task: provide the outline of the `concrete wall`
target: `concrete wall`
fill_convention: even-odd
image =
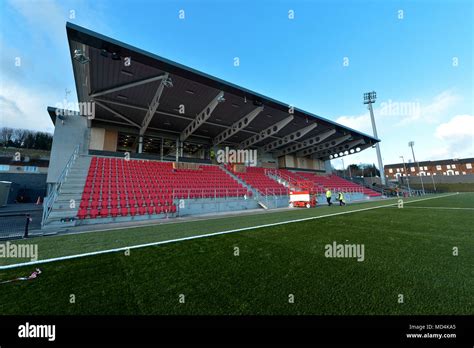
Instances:
[[[90,129],[90,139],[89,148],[90,150],[111,151],[117,151],[118,131],[111,129],[112,130],[101,128],[94,127]]]
[[[330,174],[332,173],[332,169],[331,162],[332,161],[328,160],[324,162],[324,167],[326,174]]]
[[[325,170],[324,162],[318,159],[313,159],[305,157],[298,157],[294,155],[286,155],[280,157],[278,162],[280,168],[296,169],[315,170]]]
[[[433,176],[423,176],[423,183],[428,184],[432,184],[434,179],[435,184],[438,183],[474,183],[474,175],[456,175],[452,176],[437,175]],[[410,183],[421,184],[421,180],[420,177],[409,177]],[[406,183],[406,178],[404,177],[402,182]]]
[[[86,153],[89,141],[89,129],[87,126],[87,119],[88,118],[76,115],[68,115],[64,117],[64,124],[58,117],[56,121],[54,134],[47,179],[47,183],[55,183],[61,173],[74,150],[75,146],[79,143],[80,147],[80,153]]]
[[[90,138],[89,149],[92,150],[104,150],[105,129],[103,128],[97,128],[95,127],[90,129]]]
[[[19,195],[23,195],[25,203],[35,203],[39,195],[43,199],[46,194],[46,174],[32,173],[0,173],[0,181],[7,181],[12,182],[10,189],[8,200],[8,204],[14,203],[18,196]]]
[[[256,209],[259,207],[257,201],[251,198],[246,200],[237,197],[235,198],[229,198],[225,199],[223,198],[215,199],[211,198],[203,199],[188,199],[176,200],[176,204],[178,208],[178,215],[183,216],[207,214],[225,212],[244,210],[252,209]]]

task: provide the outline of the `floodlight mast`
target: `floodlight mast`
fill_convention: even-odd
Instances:
[[[419,162],[416,161],[413,147],[414,145],[414,141],[410,141],[408,144],[409,147],[411,147],[413,158],[414,163],[416,164],[418,168],[418,172],[420,177],[420,180],[422,188],[423,195],[425,195],[425,192],[424,185],[421,173]]]
[[[374,115],[372,105],[375,102],[376,98],[376,93],[377,92],[373,91],[372,92],[364,93],[364,104],[368,104],[368,108],[370,112],[372,126],[373,130],[373,134],[375,138],[378,138],[377,132]],[[384,187],[386,184],[386,180],[383,166],[379,143],[378,141],[375,145],[376,146],[376,150],[379,168],[381,183]]]
[[[404,156],[400,156],[401,160],[402,159],[404,170],[406,177],[407,184],[409,192],[409,196],[411,196],[411,191],[410,187],[408,174],[404,159]]]

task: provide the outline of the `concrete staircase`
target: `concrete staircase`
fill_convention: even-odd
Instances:
[[[75,218],[77,215],[90,164],[91,160],[91,156],[79,155],[76,159],[65,179],[65,180],[60,189],[59,195],[58,195],[47,220],[44,223],[42,229],[46,229],[62,227],[68,227],[75,226]]]
[[[242,185],[250,191],[252,192],[253,197],[257,197],[260,195],[258,191],[233,173],[233,172],[224,167],[225,166],[220,165],[219,168],[224,171],[227,175],[231,176],[231,177]]]
[[[252,192],[253,196],[251,197],[257,202],[257,206],[265,210],[287,206],[287,199],[285,196],[284,198],[271,196],[267,196],[263,195],[259,192],[253,187],[229,170],[223,166],[218,166],[229,175],[236,180],[245,187]],[[270,177],[272,180],[279,181],[274,177]]]

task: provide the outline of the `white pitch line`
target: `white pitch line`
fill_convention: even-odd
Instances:
[[[410,206],[409,209],[431,209],[448,210],[474,210],[474,208],[458,207],[426,207]]]
[[[269,227],[293,223],[314,220],[328,217],[337,216],[359,212],[371,210],[393,206],[399,204],[397,203],[390,204],[373,207],[364,208],[341,212],[312,217],[290,220],[267,224],[241,228],[193,236],[185,237],[163,241],[155,242],[111,249],[96,251],[80,254],[59,257],[48,259],[26,262],[15,264],[0,266],[0,270],[9,269],[25,266],[28,266],[66,260],[86,257],[129,250],[177,242],[182,241],[202,238],[244,231]],[[407,202],[403,203],[406,204],[428,200],[447,197],[458,194],[454,192],[454,194],[425,198]]]

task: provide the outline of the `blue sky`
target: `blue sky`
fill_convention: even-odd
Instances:
[[[75,90],[64,24],[69,21],[146,50],[367,133],[372,134],[368,112],[362,101],[362,93],[376,89],[378,97],[375,110],[384,164],[399,162],[399,155],[411,158],[407,142],[414,139],[417,159],[437,159],[455,157],[474,157],[473,62],[473,1],[463,1],[355,1],[217,1],[0,1],[0,125],[52,131],[53,127],[45,108],[63,101],[66,88],[72,91],[67,100],[76,101]],[[376,163],[375,151],[371,149],[345,158],[345,164],[365,162]],[[234,57],[240,58],[240,67],[234,67]],[[179,10],[184,10],[185,19],[179,19]],[[342,161],[334,159],[333,164],[339,168]],[[15,66],[18,56],[21,60],[20,66]],[[289,18],[289,11],[294,11],[294,18]]]

